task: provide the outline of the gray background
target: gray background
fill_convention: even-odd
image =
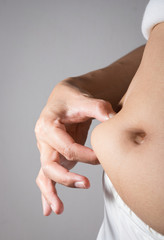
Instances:
[[[0,121],[0,185],[1,189],[0,202],[0,240],[31,240],[36,239],[45,240],[63,240],[67,239],[74,240],[95,240],[103,217],[103,199],[101,187],[102,170],[100,166],[93,166],[78,164],[74,170],[88,177],[91,182],[91,188],[87,190],[81,190],[69,189],[62,186],[58,187],[59,195],[65,203],[65,212],[60,216],[52,215],[48,217],[43,217],[40,196],[40,191],[34,182],[40,167],[39,153],[36,147],[34,132],[35,123],[53,88],[58,82],[68,77],[80,75],[93,70],[107,66],[115,60],[145,42],[140,29],[142,18],[147,0],[72,0],[0,0],[0,70],[1,76],[0,83],[0,110],[1,114]],[[91,146],[89,137],[86,145]]]

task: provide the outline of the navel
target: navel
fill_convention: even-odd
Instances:
[[[133,139],[134,143],[139,144],[137,145],[143,144],[146,136],[146,133],[142,131],[140,132],[135,132],[133,135]]]

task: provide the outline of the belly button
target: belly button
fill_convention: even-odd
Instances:
[[[143,132],[137,132],[139,133],[135,133],[134,140],[135,143],[140,145],[141,144],[144,142],[146,134]]]

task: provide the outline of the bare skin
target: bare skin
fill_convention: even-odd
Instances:
[[[57,85],[52,92],[36,124],[35,131],[37,140],[37,144],[40,152],[41,160],[41,168],[37,177],[36,182],[41,191],[43,208],[43,214],[46,216],[50,215],[52,210],[59,215],[63,210],[63,204],[57,194],[56,187],[55,188],[56,183],[62,184],[68,187],[88,188],[90,184],[87,178],[69,171],[78,161],[91,164],[99,164],[98,160],[93,150],[83,146],[85,142],[92,119],[95,118],[102,122],[106,121],[109,117],[109,114],[114,112],[112,106],[116,112],[118,109],[118,103],[126,91],[138,67],[141,60],[144,46],[133,51],[112,64],[102,69],[90,72],[81,76],[69,78],[64,80]]]
[[[152,31],[144,52],[142,60],[138,70],[134,77],[126,94],[122,102],[122,108],[120,112],[111,119],[101,124],[94,129],[92,135],[92,145],[95,152],[105,171],[111,180],[117,191],[127,205],[147,224],[158,232],[164,235],[164,93],[164,23],[156,25]]]

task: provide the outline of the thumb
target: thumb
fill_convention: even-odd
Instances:
[[[107,101],[101,99],[87,98],[84,104],[83,105],[83,113],[87,116],[91,118],[94,118],[100,121],[101,122],[105,121],[111,118],[116,114],[113,109],[111,104]]]

